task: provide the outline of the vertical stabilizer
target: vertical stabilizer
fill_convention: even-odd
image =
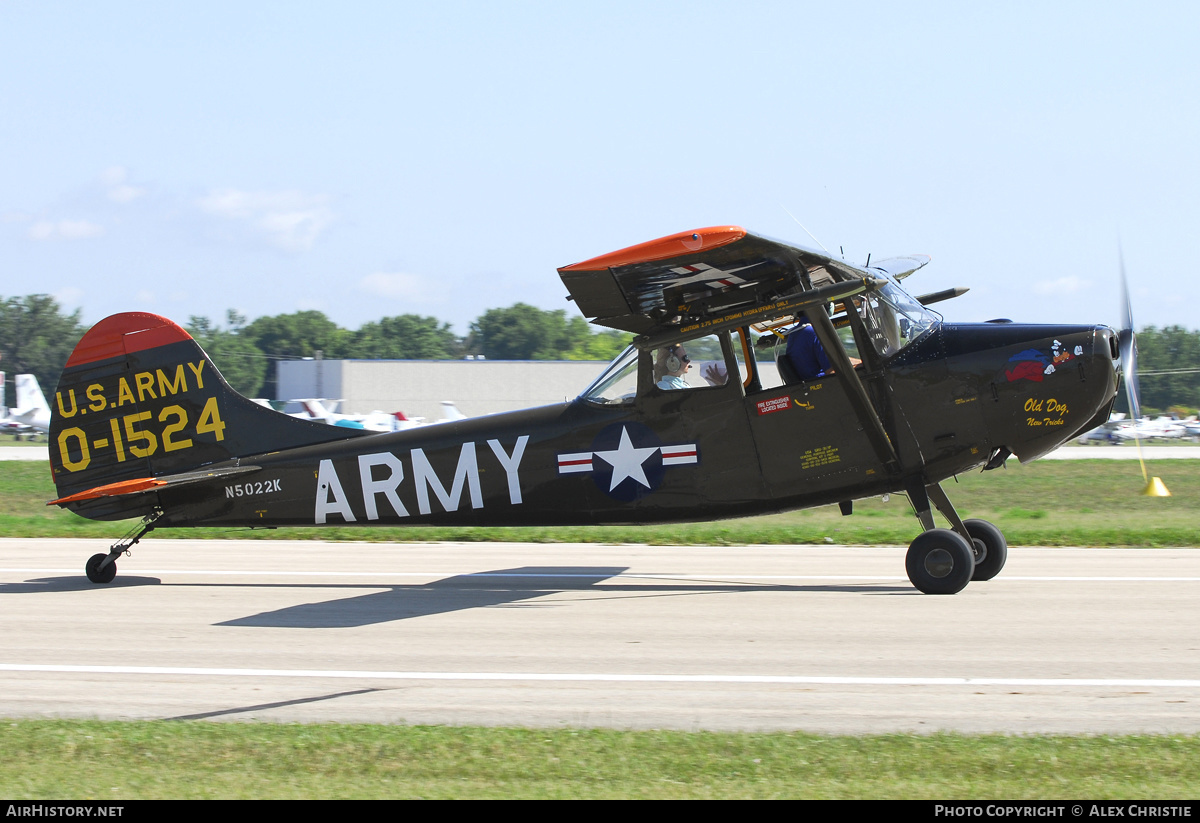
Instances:
[[[207,355],[183,328],[164,318],[149,313],[125,313],[108,317],[89,330],[75,347],[51,399],[50,438],[50,465],[60,498],[102,486],[190,471],[252,455],[357,436],[361,433],[296,419],[253,403],[231,389]],[[139,508],[153,507],[153,494],[139,496]]]

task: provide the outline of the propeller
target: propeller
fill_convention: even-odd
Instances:
[[[1136,336],[1134,330],[1131,301],[1129,295],[1126,273],[1123,258],[1123,253],[1119,248],[1119,260],[1123,302],[1123,325],[1119,332],[1119,345],[1120,357],[1131,417],[1134,422],[1140,419],[1139,391],[1136,371],[1137,357]]]
[[[1137,350],[1132,313],[1132,309],[1122,252],[1119,246],[1119,262],[1123,301],[1123,312],[1122,327],[1118,333],[1119,351],[1131,418],[1134,426],[1135,440],[1144,480],[1147,484],[1142,494],[1148,496],[1172,496],[1160,477],[1148,477],[1136,428],[1141,417],[1137,371]]]

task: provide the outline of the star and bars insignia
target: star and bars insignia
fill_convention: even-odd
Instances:
[[[599,433],[593,442],[591,451],[557,454],[559,474],[590,473],[599,489],[613,497],[626,501],[637,499],[657,489],[661,483],[667,467],[697,464],[699,459],[697,443],[663,444],[649,427],[635,423],[624,423],[607,427]]]

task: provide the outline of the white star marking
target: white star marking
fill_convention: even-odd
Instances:
[[[627,429],[623,427],[620,443],[616,450],[595,451],[593,455],[612,465],[613,471],[609,491],[614,490],[625,478],[632,478],[645,487],[650,489],[650,484],[647,479],[643,467],[644,462],[653,454],[658,451],[659,447],[635,448],[630,439]]]
[[[722,270],[703,264],[696,264],[695,269],[698,273],[691,274],[692,270],[685,267],[674,268],[670,272],[681,274],[690,274],[690,276],[681,277],[671,282],[671,286],[680,286],[700,282],[719,280],[716,276],[729,277],[739,272],[762,265],[762,261],[727,270]],[[742,278],[733,278],[738,281]]]

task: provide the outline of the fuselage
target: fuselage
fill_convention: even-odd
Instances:
[[[420,523],[490,525],[634,523],[725,518],[820,505],[901,490],[912,476],[932,483],[984,464],[1001,448],[1026,461],[1037,458],[1106,418],[1116,392],[1114,332],[1106,327],[938,323],[886,361],[878,373],[860,375],[899,459],[900,470],[885,465],[863,435],[841,375],[763,390],[731,379],[725,385],[670,392],[643,382],[636,394],[617,403],[596,402],[585,396],[568,403],[290,449],[230,462],[258,469],[221,483],[158,491],[163,526],[210,525],[403,525]]]

